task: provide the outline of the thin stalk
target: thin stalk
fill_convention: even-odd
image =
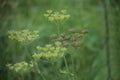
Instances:
[[[56,75],[57,79],[58,80],[60,80],[60,76],[57,72],[58,69],[56,70],[56,67],[53,62],[52,66],[55,67],[54,70],[55,68],[55,73],[57,76]]]
[[[67,70],[67,72],[70,73],[69,70],[67,61],[65,56],[62,58],[64,58],[65,66]],[[70,80],[69,74],[68,75],[68,80]]]
[[[57,27],[58,38],[59,36],[60,38],[60,27],[63,25],[58,22],[55,22],[55,23]]]
[[[74,72],[74,61],[71,55],[72,68],[72,73],[74,74],[75,70]],[[75,80],[74,76],[73,74],[73,80]]]
[[[69,73],[69,69],[68,66],[67,61],[65,56],[63,57],[64,59],[65,65],[68,73]],[[58,24],[57,27],[58,33],[58,37],[60,37],[60,30],[61,24]],[[68,75],[68,80],[70,80],[69,74]]]
[[[60,36],[60,26],[59,25],[57,26],[58,36]]]
[[[35,64],[35,65],[37,69],[39,74],[40,74],[43,79],[44,80],[46,80],[44,76],[41,72],[37,63],[36,61]]]
[[[75,73],[74,60],[73,58],[74,56],[73,56],[75,52],[76,54],[78,48],[73,48],[73,50],[71,54],[72,72],[74,74]],[[73,80],[75,80],[75,77],[73,76]],[[73,57],[72,56],[73,56]]]

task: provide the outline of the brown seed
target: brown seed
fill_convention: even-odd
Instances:
[[[69,46],[69,43],[64,41],[62,44],[64,45],[62,46],[67,46],[65,47]]]
[[[80,34],[76,37],[80,38],[84,36],[83,34]]]
[[[83,30],[82,31],[83,35],[84,34],[88,33],[88,31],[89,30],[85,29]]]
[[[74,36],[70,38],[71,41],[75,41],[76,40],[76,36],[75,38]]]
[[[72,46],[74,47],[78,47],[81,46],[82,43],[77,41],[73,41],[75,42],[72,42]]]
[[[56,34],[52,34],[50,37],[51,39],[55,39],[57,35]]]
[[[76,33],[72,35],[73,37],[78,38],[79,33]]]
[[[59,35],[63,38],[65,37],[65,34],[63,34]]]

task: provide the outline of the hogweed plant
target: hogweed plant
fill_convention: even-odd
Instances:
[[[76,76],[75,70],[74,67],[74,60],[73,56],[77,51],[78,48],[83,44],[82,39],[88,32],[88,30],[87,29],[80,31],[82,32],[77,31],[74,29],[70,29],[68,30],[68,34],[65,34],[60,32],[60,28],[63,26],[64,22],[70,18],[70,15],[66,13],[68,12],[65,10],[63,10],[56,12],[52,10],[47,10],[44,15],[49,21],[55,23],[57,27],[57,34],[59,35],[53,34],[49,37],[53,40],[54,40],[54,44],[46,44],[45,46],[41,46],[37,45],[35,51],[33,55],[31,55],[31,61],[29,62],[23,61],[18,63],[12,64],[7,64],[7,67],[12,71],[15,73],[23,75],[28,73],[34,70],[38,72],[42,78],[43,80],[47,80],[45,76],[42,72],[39,66],[40,63],[41,65],[40,61],[44,61],[45,60],[54,65],[55,66],[58,60],[58,59],[62,61],[63,59],[65,66],[65,68],[64,69],[60,67],[59,66],[59,71],[58,69],[57,74],[61,75],[62,76],[61,74],[64,74],[66,76],[66,80],[76,80],[75,76]],[[21,43],[25,43],[30,42],[30,43],[36,40],[39,36],[39,31],[32,31],[25,29],[27,30],[22,30],[18,31],[12,30],[8,31],[8,37],[13,40],[17,41]],[[67,55],[69,55],[71,56],[72,70],[69,66],[68,62]],[[69,50],[70,48],[70,52]],[[59,80],[61,80],[60,78]]]

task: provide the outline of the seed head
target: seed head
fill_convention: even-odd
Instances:
[[[65,37],[65,34],[63,34],[59,35],[63,38]]]
[[[77,41],[73,41],[75,42],[72,42],[72,46],[74,47],[78,47],[81,46],[82,43]]]
[[[70,45],[69,43],[64,41],[62,44],[64,44],[62,45],[66,47]]]
[[[78,38],[81,38],[85,35],[82,34],[77,35]]]
[[[88,33],[88,31],[89,30],[85,29],[81,32],[84,34]]]
[[[52,39],[54,39],[58,36],[56,34],[52,34],[50,37]]]
[[[76,41],[76,37],[73,36],[69,39],[72,41]]]
[[[56,40],[59,41],[64,41],[64,38],[60,37]]]

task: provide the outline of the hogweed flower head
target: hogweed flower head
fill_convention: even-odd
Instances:
[[[58,12],[55,12],[51,10],[47,10],[45,14],[43,15],[50,21],[56,21],[57,22],[65,20],[70,18],[70,15],[66,13],[68,12],[66,10],[62,10]]]
[[[9,69],[10,70],[14,72],[19,74],[23,74],[28,72],[32,70],[33,66],[34,66],[32,61],[29,63],[28,63],[24,61],[14,64],[7,64],[7,66]]]
[[[39,37],[39,31],[32,31],[25,29],[23,30],[18,30],[20,31],[12,30],[8,31],[8,37],[13,40],[15,40],[19,42],[31,42],[35,40]]]
[[[63,57],[67,49],[65,47],[64,48],[60,42],[55,42],[55,44],[54,45],[50,44],[45,45],[44,47],[38,46],[36,47],[37,51],[38,52],[32,55],[32,56],[34,59],[35,60],[40,60],[41,58],[50,59]]]

